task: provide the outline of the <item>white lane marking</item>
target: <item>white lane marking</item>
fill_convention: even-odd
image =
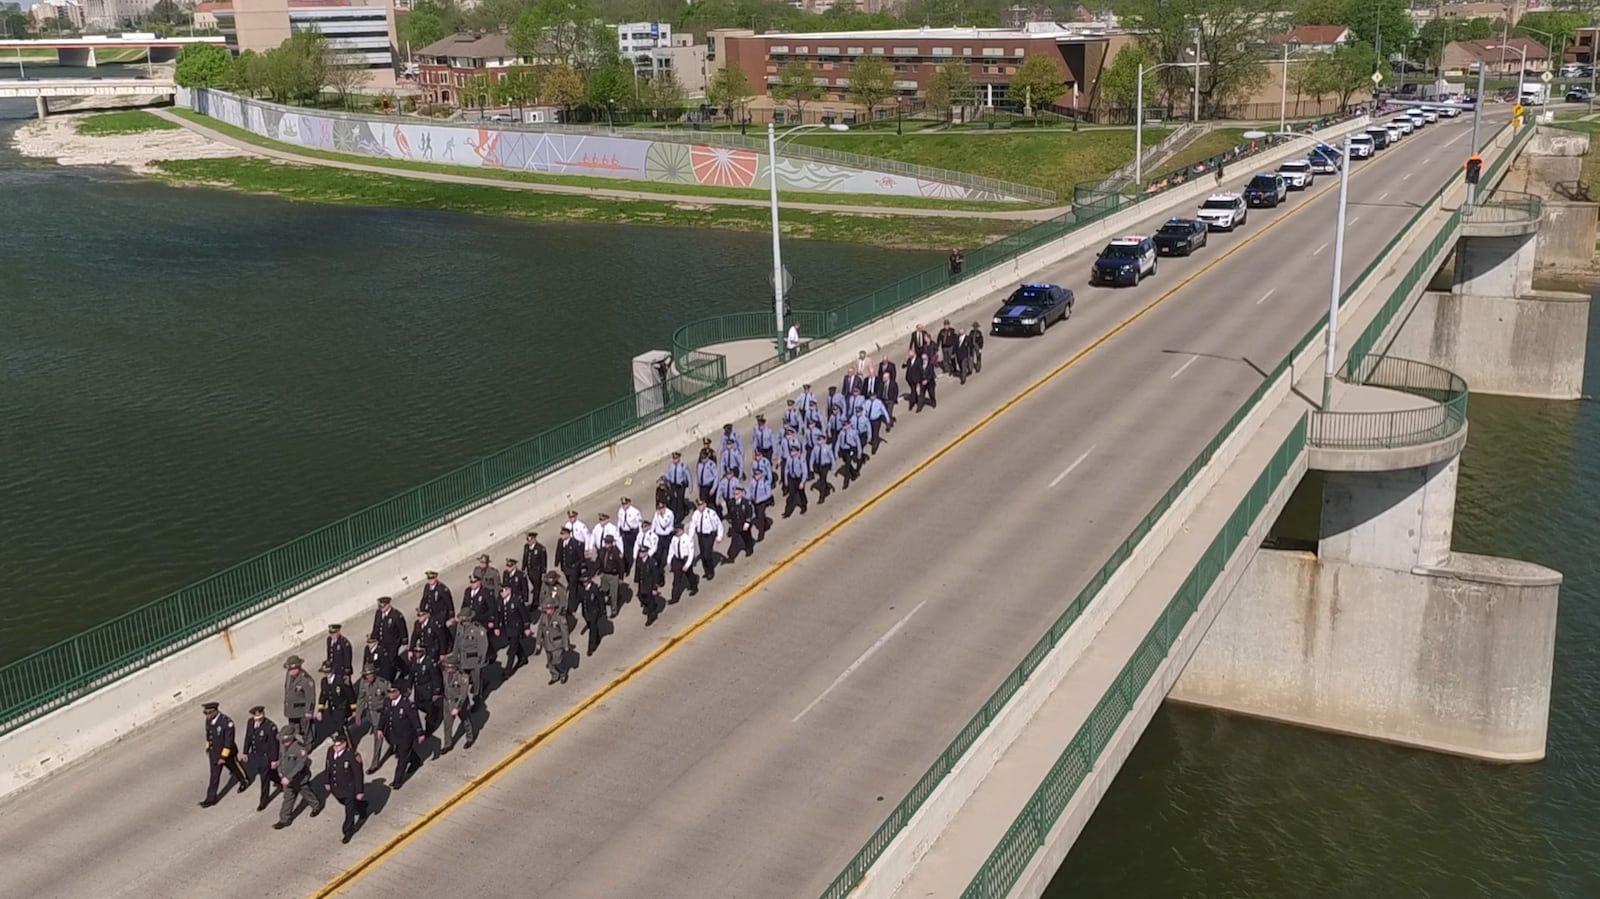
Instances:
[[[1314,251],[1312,255],[1315,256],[1320,254],[1326,248],[1328,244],[1326,242],[1321,245]]]
[[[1348,219],[1347,223],[1347,227],[1356,224],[1359,220],[1360,216],[1356,216]]]
[[[929,600],[924,600],[917,605],[864,652],[850,665],[819,695],[796,716],[790,722],[795,724],[825,698],[877,651],[896,635]]]
[[[1446,147],[1451,146],[1469,133],[1465,131],[1453,138],[1444,145]]]
[[[1430,157],[1423,159],[1423,164],[1427,164],[1431,161],[1431,157]]]
[[[1386,191],[1379,196],[1378,199],[1380,202],[1386,198],[1390,193]]]
[[[1193,356],[1188,360],[1182,366],[1170,375],[1168,379],[1175,379],[1183,373],[1184,371],[1198,360],[1199,356]]]
[[[1055,487],[1085,461],[1094,450],[1095,446],[1090,446],[1092,447],[1081,455],[1055,478],[1047,487],[1051,488]]]
[[[1410,178],[1412,174],[1411,172],[1407,172],[1402,176],[1402,180],[1406,180]]]
[[[1259,305],[1272,296],[1275,292],[1275,287],[1267,291],[1261,298],[1256,301],[1256,304]]]

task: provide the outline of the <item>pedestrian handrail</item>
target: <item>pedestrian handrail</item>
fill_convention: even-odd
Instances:
[[[1468,388],[1464,379],[1449,370],[1417,361],[1386,356],[1368,355],[1351,360],[1352,370],[1344,379],[1347,383],[1388,389],[1430,400],[1435,404],[1424,408],[1387,411],[1360,411],[1320,410],[1311,413],[1309,441],[1312,446],[1334,449],[1370,449],[1415,446],[1439,441],[1459,433],[1467,421]]]
[[[1539,221],[1542,214],[1542,200],[1537,196],[1527,193],[1495,190],[1486,197],[1477,200],[1471,205],[1462,205],[1461,212],[1463,218],[1474,223],[1509,224]]]

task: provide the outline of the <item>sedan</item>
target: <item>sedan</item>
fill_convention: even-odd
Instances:
[[[1174,218],[1163,224],[1152,238],[1159,254],[1172,256],[1181,255],[1185,256],[1192,255],[1195,249],[1206,245],[1208,240],[1208,227],[1204,222],[1190,218]]]
[[[1070,289],[1051,284],[1024,284],[1014,291],[992,318],[991,333],[996,335],[1009,334],[1044,334],[1052,320],[1065,321],[1071,316],[1075,298]]]

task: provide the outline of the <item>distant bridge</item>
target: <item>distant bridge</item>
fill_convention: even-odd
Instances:
[[[113,79],[91,78],[87,79],[37,79],[0,81],[0,99],[35,98],[39,118],[44,118],[49,112],[48,98],[55,97],[106,96],[175,96],[176,83],[169,79],[143,78],[129,78]]]
[[[103,37],[92,36],[77,38],[0,40],[0,61],[8,53],[23,51],[54,50],[60,64],[87,67],[98,67],[97,51],[116,49],[140,49],[148,51],[149,61],[156,63],[173,61],[184,47],[193,44],[206,44],[223,45],[225,40],[222,36],[184,37],[127,36],[117,37]]]

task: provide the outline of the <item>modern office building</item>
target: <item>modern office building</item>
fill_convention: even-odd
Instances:
[[[636,22],[616,25],[619,55],[627,59],[635,59],[653,49],[673,46],[671,25],[664,23]]]
[[[294,32],[317,31],[326,36],[329,47],[370,72],[369,87],[379,89],[395,88],[395,31],[393,7],[390,0],[232,0],[228,7],[214,11],[218,29],[225,38],[228,48],[235,53],[251,50],[262,52],[278,47]]]

